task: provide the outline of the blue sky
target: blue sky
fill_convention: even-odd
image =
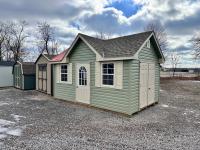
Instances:
[[[140,10],[142,6],[143,5],[135,4],[133,0],[124,0],[122,1],[116,1],[112,3],[111,3],[107,6],[104,8],[112,7],[116,8],[118,10],[122,11],[124,16],[129,17],[130,17],[138,12],[138,10]]]
[[[68,47],[72,42],[77,34],[81,32],[93,36],[101,32],[102,32],[110,37],[114,37],[136,33],[144,31],[144,27],[150,22],[158,22],[164,26],[166,30],[168,41],[168,51],[177,50],[178,54],[182,55],[181,63],[178,67],[200,67],[200,63],[194,61],[192,57],[193,49],[190,41],[192,37],[200,32],[200,23],[199,19],[200,13],[200,0],[122,0],[55,0],[14,0],[0,0],[0,21],[25,19],[29,23],[27,32],[32,33],[32,36],[28,38],[26,46],[27,46],[31,49],[36,48],[37,43],[36,30],[37,22],[45,20],[55,28],[56,36],[60,43],[60,51]],[[37,55],[30,52],[31,58],[35,59]],[[170,66],[169,61],[164,65]]]

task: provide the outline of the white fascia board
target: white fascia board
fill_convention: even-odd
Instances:
[[[135,58],[132,57],[118,57],[114,58],[98,58],[97,61],[111,61],[124,60],[130,60]]]

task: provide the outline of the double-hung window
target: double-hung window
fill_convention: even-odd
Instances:
[[[114,84],[114,63],[105,63],[103,64],[102,65],[102,84],[105,85],[113,86]]]
[[[61,82],[67,82],[68,80],[68,68],[67,64],[62,64],[61,67],[61,75],[60,73],[61,77],[60,80],[61,78]]]

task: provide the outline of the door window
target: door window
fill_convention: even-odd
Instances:
[[[83,85],[86,86],[87,84],[87,72],[86,68],[82,66],[81,68],[80,66],[79,73],[79,85]]]

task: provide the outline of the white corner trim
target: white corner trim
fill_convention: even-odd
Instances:
[[[16,62],[19,63],[21,66],[21,70],[23,76],[23,64],[19,61]]]

